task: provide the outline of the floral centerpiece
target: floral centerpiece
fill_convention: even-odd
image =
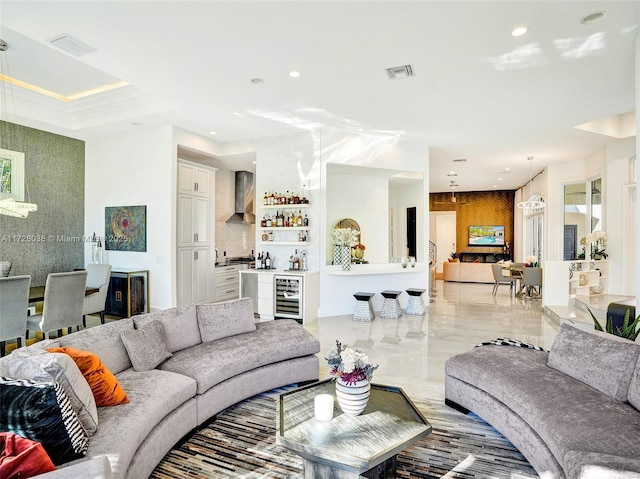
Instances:
[[[531,267],[538,267],[539,265],[538,261],[536,256],[530,255],[531,256],[527,256],[525,262],[526,262],[526,266]]]
[[[331,233],[333,244],[339,246],[346,246],[353,247],[359,243],[359,237],[358,239],[359,232],[351,228],[334,228]]]
[[[331,369],[330,374],[340,378],[344,383],[354,385],[359,381],[366,380],[370,381],[374,371],[379,365],[370,363],[367,355],[358,350],[347,345],[342,345],[341,341],[336,341],[336,350],[331,351],[324,357]]]
[[[591,257],[594,259],[606,259],[608,255],[605,251],[607,241],[606,232],[602,231],[595,231],[579,239],[580,243],[583,247],[583,254],[586,260],[586,248],[589,247],[590,249]]]

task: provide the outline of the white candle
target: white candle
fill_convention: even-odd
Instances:
[[[334,403],[334,399],[332,395],[328,394],[321,394],[314,397],[314,406],[315,418],[320,421],[328,421],[332,419],[333,415]]]

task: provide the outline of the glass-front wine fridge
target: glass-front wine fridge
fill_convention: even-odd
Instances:
[[[274,316],[277,318],[288,318],[295,319],[302,324],[303,312],[303,277],[291,275],[276,275],[274,278]]]

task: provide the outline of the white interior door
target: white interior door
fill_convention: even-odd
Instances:
[[[454,211],[450,213],[438,214],[436,217],[436,243],[438,256],[436,273],[442,273],[443,270],[442,263],[448,260],[450,253],[456,251],[456,215]]]

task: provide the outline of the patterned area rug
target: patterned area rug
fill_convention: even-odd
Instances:
[[[276,400],[282,389],[261,394],[233,406],[218,414],[217,419],[191,437],[188,441],[172,450],[154,470],[151,479],[257,478],[276,478],[303,479],[302,461],[300,457],[275,444],[275,424]],[[432,425],[433,432],[398,455],[397,478],[444,478],[448,479],[485,478],[525,479],[539,477],[521,454],[500,434],[477,416],[470,414],[466,416],[444,405],[441,400],[431,400],[423,403],[415,403]]]

